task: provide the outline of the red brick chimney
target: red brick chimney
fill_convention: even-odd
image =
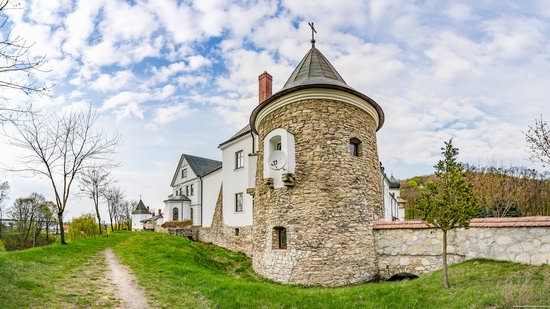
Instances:
[[[158,214],[160,217],[161,213],[161,209],[158,209]]]
[[[259,103],[261,103],[270,97],[271,97],[272,93],[272,76],[268,73],[265,71],[258,77],[259,81]]]
[[[150,213],[149,206],[147,206],[146,209],[146,213]]]

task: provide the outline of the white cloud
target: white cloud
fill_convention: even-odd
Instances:
[[[124,71],[119,71],[113,74],[100,74],[94,82],[92,83],[91,88],[97,90],[107,92],[105,91],[109,91],[121,89],[129,86],[133,82],[135,81],[135,76],[131,71],[128,70]]]
[[[171,105],[159,107],[155,109],[154,114],[152,121],[148,125],[149,128],[153,130],[158,130],[159,127],[166,125],[179,119],[190,115],[193,111],[187,104],[183,103],[179,103]]]

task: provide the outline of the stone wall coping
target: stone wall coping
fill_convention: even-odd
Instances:
[[[550,216],[532,216],[530,217],[500,218],[475,218],[470,221],[470,228],[495,228],[518,227],[550,227]],[[405,221],[377,221],[374,226],[374,229],[380,230],[387,229],[423,229],[434,228],[434,227],[420,220],[409,220]]]

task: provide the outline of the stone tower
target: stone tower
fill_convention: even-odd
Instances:
[[[334,286],[350,284],[375,279],[378,275],[373,229],[373,223],[383,216],[383,208],[380,165],[377,151],[376,132],[382,126],[384,119],[383,111],[375,101],[349,86],[331,64],[313,44],[281,90],[261,102],[253,112],[250,119],[250,126],[259,138],[255,196],[254,202],[253,249],[253,267],[256,272],[272,280],[285,283]],[[281,150],[287,157],[274,162],[270,159],[271,153]]]

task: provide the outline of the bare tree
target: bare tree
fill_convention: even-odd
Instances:
[[[115,225],[113,225],[113,220],[115,220],[115,224],[118,218],[118,214],[124,199],[124,194],[120,188],[115,186],[110,186],[104,193],[104,197],[107,201],[109,217],[110,219],[111,231],[115,231]]]
[[[544,165],[550,164],[550,129],[546,121],[543,120],[541,115],[540,119],[535,119],[535,124],[528,127],[528,130],[525,136],[530,148],[531,160],[540,162]]]
[[[3,220],[4,210],[4,203],[8,196],[9,191],[10,187],[8,182],[6,181],[0,184],[0,239],[2,238],[2,234],[3,224],[1,220],[2,218]]]
[[[129,202],[125,201],[120,205],[119,214],[120,221],[122,224],[126,224],[127,228],[127,230],[131,230],[132,222],[131,216],[131,212],[134,210],[137,205],[137,201],[133,201]]]
[[[13,29],[9,25],[7,16],[4,15],[0,17],[0,33],[4,34],[0,36],[0,93],[6,93],[2,89],[9,89],[22,92],[27,95],[35,94],[42,95],[47,93],[51,87],[45,85],[36,77],[36,73],[45,71],[42,68],[45,63],[45,56],[37,57],[33,57],[30,52],[35,43],[28,43],[21,35],[12,35]],[[28,109],[12,108],[0,103],[0,123],[9,120],[23,112],[28,112]],[[0,0],[0,12],[12,9],[18,9],[19,3],[10,4],[10,0]],[[9,99],[0,95],[0,99]]]
[[[32,235],[33,245],[34,248],[36,237],[37,224],[40,218],[40,205],[45,202],[44,195],[33,193],[28,197],[20,198],[16,199],[12,208],[11,209],[11,218],[15,220],[15,224],[18,234],[18,242],[19,248],[24,248],[28,240]]]
[[[67,113],[40,115],[31,112],[25,121],[12,122],[16,132],[10,136],[10,143],[26,151],[26,155],[20,158],[20,167],[11,171],[43,176],[48,179],[53,190],[60,230],[61,243],[66,244],[63,226],[63,215],[67,206],[73,183],[84,171],[94,166],[107,166],[114,161],[112,157],[120,140],[118,134],[108,135],[101,131],[94,131],[93,128],[98,116],[91,108],[87,110],[65,112]]]
[[[102,235],[102,229],[101,218],[99,208],[99,204],[100,198],[104,196],[109,186],[112,181],[110,177],[110,172],[103,167],[99,166],[97,167],[92,167],[85,170],[83,172],[80,180],[81,192],[93,200],[98,221],[99,234]]]

